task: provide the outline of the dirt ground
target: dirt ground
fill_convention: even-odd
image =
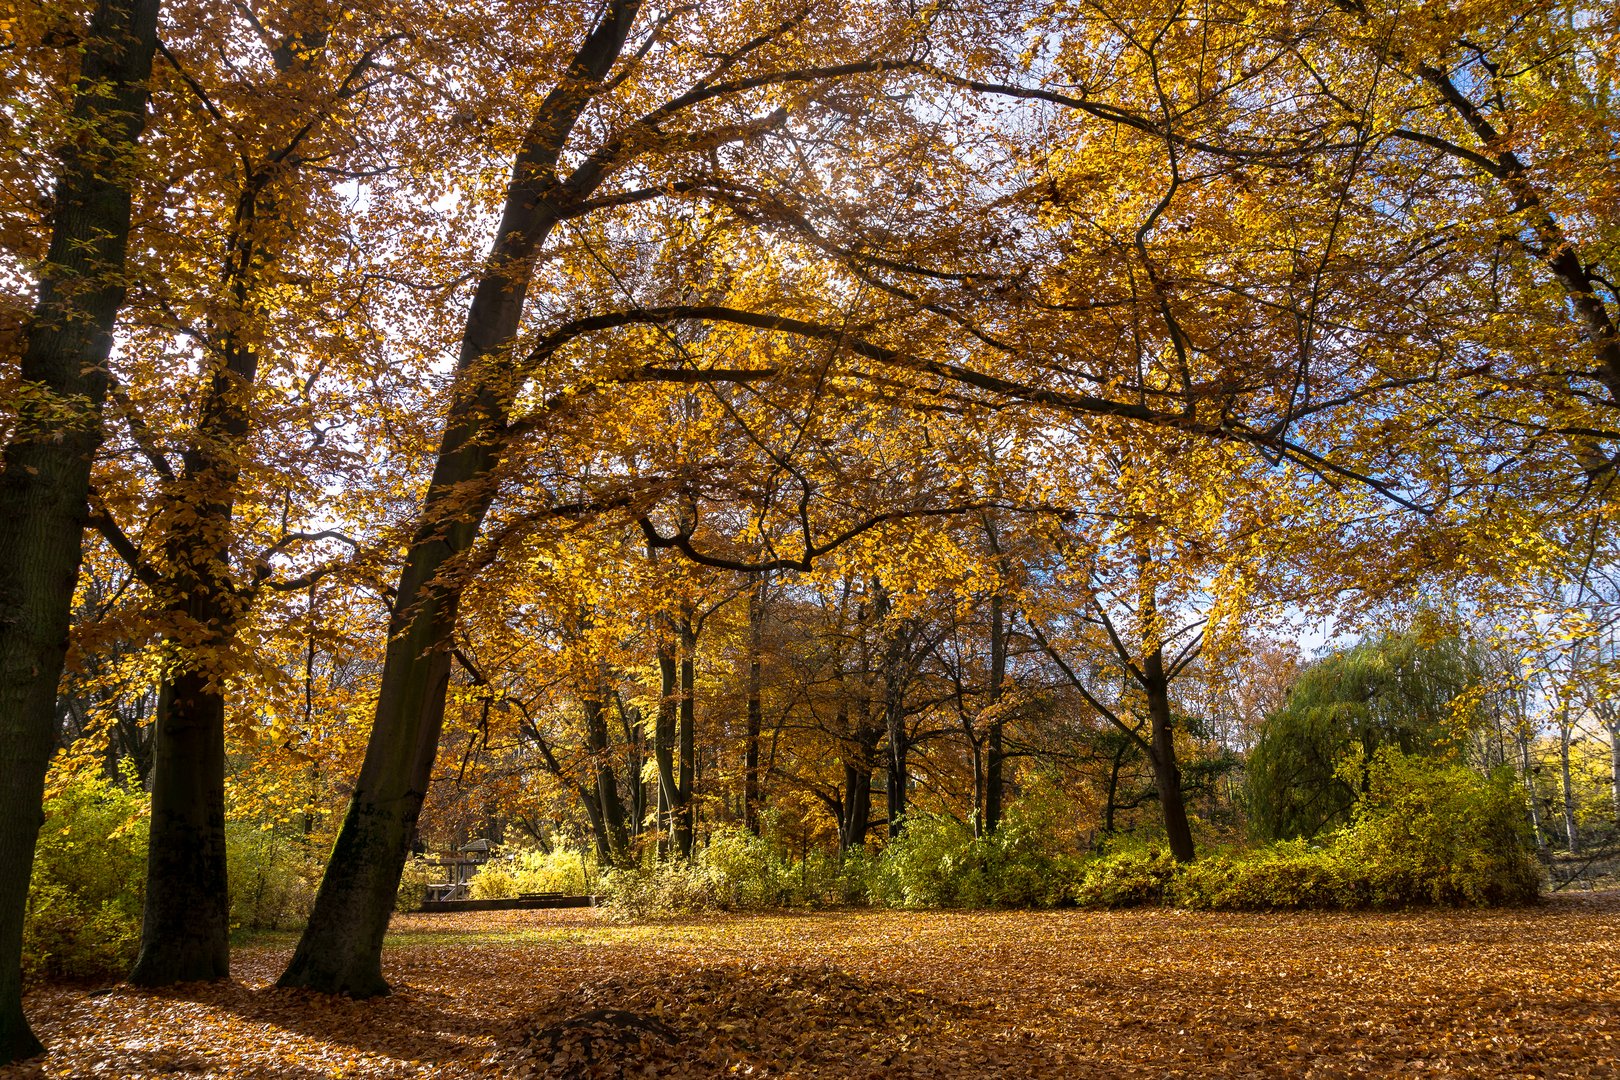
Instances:
[[[1620,891],[1556,896],[1533,910],[1376,914],[1203,914],[1158,910],[1114,913],[834,912],[619,923],[591,910],[397,916],[383,960],[395,994],[362,1003],[270,988],[292,949],[293,935],[269,935],[235,952],[235,982],[158,992],[49,986],[30,995],[29,1012],[51,1054],[0,1077],[354,1078],[579,1076],[786,1077],[1620,1076]]]

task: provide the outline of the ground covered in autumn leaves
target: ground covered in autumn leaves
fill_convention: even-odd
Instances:
[[[236,982],[161,992],[52,987],[31,994],[29,1012],[53,1052],[40,1063],[0,1070],[0,1077],[228,1077],[323,1078],[644,1076],[953,1077],[1477,1075],[1620,1076],[1620,891],[1555,898],[1532,910],[1380,914],[1238,915],[1176,912],[910,913],[861,911],[616,923],[591,910],[396,916],[385,956],[385,972],[399,992],[373,1001],[334,1000],[269,987],[293,948],[293,935],[266,937],[234,954]]]

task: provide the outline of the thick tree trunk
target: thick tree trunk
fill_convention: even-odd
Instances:
[[[1170,708],[1167,679],[1164,670],[1162,648],[1148,652],[1144,665],[1143,682],[1148,702],[1151,731],[1150,743],[1154,777],[1170,849],[1173,856],[1178,862],[1191,862],[1196,854],[1186,809],[1181,776],[1175,754],[1173,717]]]
[[[991,612],[990,642],[991,654],[988,696],[992,716],[986,734],[986,771],[984,809],[984,829],[987,834],[995,831],[1002,816],[1004,791],[1003,722],[997,707],[1003,697],[1006,668],[1006,642],[1004,600],[998,592],[990,598]]]
[[[224,702],[221,694],[209,688],[210,675],[190,670],[165,683],[160,696],[152,790],[152,814],[141,950],[129,981],[149,986],[228,978],[230,918],[224,821]]]
[[[863,767],[860,763],[847,761],[844,768],[845,795],[843,803],[844,812],[840,825],[840,856],[864,847],[866,835],[870,827],[871,785],[872,773],[870,767]]]
[[[75,128],[85,135],[65,145],[55,194],[51,240],[18,373],[24,404],[0,466],[0,868],[0,1065],[31,1056],[42,1050],[22,1012],[20,963],[26,899],[42,810],[44,778],[54,743],[57,692],[63,668],[71,605],[81,557],[81,533],[87,517],[90,465],[102,437],[101,416],[113,327],[125,296],[124,261],[130,226],[133,153],[144,123],[159,4],[156,0],[100,0],[91,19],[73,105]]]
[[[450,648],[463,585],[450,561],[473,545],[494,496],[493,470],[502,450],[511,404],[521,381],[510,346],[517,334],[534,260],[569,202],[582,193],[567,191],[557,177],[557,162],[580,113],[619,55],[640,9],[640,0],[610,0],[559,83],[540,106],[519,151],[487,269],[474,291],[456,370],[452,401],[435,467],[396,595],[375,718],[362,768],[303,936],[279,985],[364,997],[388,992],[380,968],[382,942],[437,750],[451,665]]]

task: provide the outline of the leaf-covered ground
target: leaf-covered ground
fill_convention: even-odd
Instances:
[[[0,1076],[312,1078],[647,1076],[917,1077],[1254,1076],[1620,1076],[1620,891],[1557,898],[1531,910],[1386,914],[1236,915],[1173,912],[926,913],[846,912],[616,924],[589,909],[396,917],[384,970],[400,989],[391,997],[358,1003],[269,988],[294,944],[291,935],[273,936],[236,952],[234,984],[187,987],[168,993],[53,987],[32,994],[29,1011],[53,1052],[40,1064],[0,1071]]]

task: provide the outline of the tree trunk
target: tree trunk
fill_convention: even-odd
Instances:
[[[166,498],[165,570],[154,589],[174,624],[164,644],[177,661],[162,683],[154,734],[153,799],[141,950],[129,981],[150,986],[228,977],[229,919],[224,821],[224,659],[231,651],[248,608],[229,570],[231,534],[241,472],[254,426],[250,401],[260,364],[261,289],[268,269],[280,258],[290,240],[279,217],[277,185],[286,180],[285,153],[243,177],[224,255],[222,298],[225,313],[212,319],[213,367],[184,459],[182,475]],[[277,52],[276,65],[281,76],[307,63],[295,49]],[[315,129],[314,121],[300,126],[287,147],[288,152]]]
[[[28,887],[42,811],[44,779],[54,741],[56,708],[88,501],[91,460],[100,444],[113,326],[125,297],[124,266],[131,214],[132,155],[144,125],[159,3],[155,0],[100,0],[92,16],[73,102],[74,127],[85,134],[62,149],[62,167],[54,192],[52,234],[17,376],[24,404],[0,464],[0,867],[0,1057],[0,1065],[37,1054],[41,1049],[22,1012],[20,961]]]
[[[623,806],[619,793],[609,745],[607,728],[600,697],[587,698],[584,704],[588,751],[591,755],[594,778],[594,796],[600,812],[602,834],[607,848],[609,866],[624,866],[628,861],[629,846]]]
[[[152,788],[152,822],[148,847],[147,882],[140,952],[129,982],[149,986],[228,978],[230,917],[224,820],[224,696],[209,687],[211,675],[193,670],[166,681],[160,696]]]
[[[1571,747],[1573,726],[1569,719],[1567,705],[1560,719],[1560,768],[1562,805],[1567,847],[1571,855],[1580,855],[1580,841],[1576,822],[1571,760]]]
[[[1187,815],[1181,777],[1175,755],[1173,719],[1169,704],[1168,683],[1164,670],[1162,649],[1156,648],[1148,653],[1144,664],[1143,683],[1148,702],[1151,730],[1150,744],[1154,777],[1171,853],[1178,862],[1191,862],[1195,857],[1195,850]]]
[[[866,835],[870,827],[871,781],[871,769],[853,761],[846,761],[844,769],[845,796],[843,804],[844,812],[840,825],[840,857],[849,852],[864,847]]]
[[[365,997],[388,992],[380,967],[382,941],[438,747],[451,664],[450,648],[463,584],[451,560],[472,546],[495,494],[493,470],[501,455],[512,402],[521,381],[510,346],[516,336],[535,259],[568,202],[581,194],[565,190],[556,172],[561,150],[592,93],[611,69],[640,10],[639,0],[610,0],[562,79],[541,104],[519,150],[487,267],[474,292],[456,368],[452,399],[436,464],[396,594],[374,723],[359,777],[298,949],[278,985]]]
[[[678,717],[678,771],[674,808],[674,846],[679,859],[688,860],[692,859],[695,827],[694,786],[696,765],[695,746],[695,653],[697,638],[690,616],[685,616],[678,627],[681,652],[679,668],[680,678]]]
[[[762,673],[761,656],[768,575],[761,573],[750,596],[749,615],[749,652],[747,686],[747,708],[744,759],[744,779],[742,816],[745,828],[758,835],[762,795],[759,770],[760,742],[762,727]]]
[[[1003,695],[1006,669],[1006,645],[1004,601],[999,592],[991,596],[991,657],[988,694],[991,718],[986,735],[986,770],[984,812],[984,827],[986,834],[993,833],[999,824],[1003,811],[1004,778],[1003,723],[998,707]]]
[[[674,811],[676,804],[675,745],[678,703],[678,668],[672,641],[667,634],[659,634],[657,655],[660,673],[660,695],[655,723],[654,751],[658,780],[657,798],[660,854],[666,856],[673,851]]]

